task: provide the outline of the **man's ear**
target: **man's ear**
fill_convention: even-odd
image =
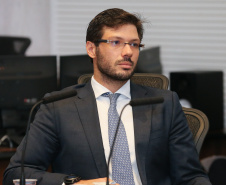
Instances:
[[[90,57],[94,59],[96,56],[96,47],[94,43],[89,41],[86,42],[86,47],[87,53],[89,56]]]

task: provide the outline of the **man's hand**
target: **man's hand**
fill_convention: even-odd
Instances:
[[[102,178],[87,180],[81,180],[78,182],[73,184],[76,185],[81,185],[79,184],[84,185],[98,185],[98,182],[100,182],[100,185],[103,185],[101,184],[105,185],[106,183],[107,178],[105,177],[106,178]],[[109,183],[113,182],[110,178],[109,180]],[[115,184],[118,185],[120,184]]]

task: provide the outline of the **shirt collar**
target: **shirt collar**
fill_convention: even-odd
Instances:
[[[91,83],[94,93],[94,94],[96,98],[100,97],[103,93],[109,92],[112,93],[111,91],[96,81],[92,75],[91,82]],[[131,99],[130,88],[130,80],[129,80],[115,93],[119,93],[127,98]]]

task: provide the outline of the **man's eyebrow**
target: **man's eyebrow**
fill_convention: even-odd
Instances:
[[[111,36],[113,37],[109,37],[109,40],[114,39],[123,40],[123,38],[121,37],[115,36]]]
[[[112,40],[116,39],[121,40],[125,40],[121,37],[117,36],[111,36],[113,37],[109,37],[108,40]],[[139,41],[140,43],[140,39],[139,38],[136,38],[132,39],[128,42],[135,41]]]

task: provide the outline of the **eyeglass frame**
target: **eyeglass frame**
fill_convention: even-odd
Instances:
[[[112,40],[99,39],[93,43],[107,43],[112,44],[112,43],[117,41],[121,42],[118,40]],[[137,48],[134,46],[132,46],[132,44],[136,44],[138,43],[136,43],[123,42],[119,44],[121,45],[122,47],[124,43],[124,46],[127,44],[131,47],[135,49]],[[138,46],[137,47],[139,50],[139,52],[142,47],[143,49],[145,45],[143,44],[138,44]],[[112,45],[110,45],[113,47],[116,47]]]

